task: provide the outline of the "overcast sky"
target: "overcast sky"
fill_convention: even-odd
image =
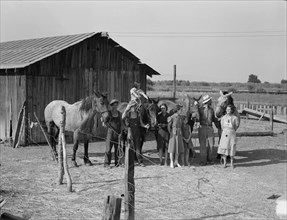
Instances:
[[[162,74],[160,77],[153,77],[152,80],[173,80],[173,65],[177,65],[177,78],[182,80],[216,82],[247,82],[249,74],[255,74],[262,82],[267,81],[277,83],[286,78],[286,1],[282,0],[278,1],[178,1],[91,1],[5,1],[1,0],[1,42],[6,41],[82,33],[107,31],[111,38],[127,49],[147,64]]]

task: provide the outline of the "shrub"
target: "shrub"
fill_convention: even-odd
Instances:
[[[236,89],[234,88],[230,88],[229,87],[228,92],[231,92],[236,93]]]
[[[147,85],[147,90],[150,91],[154,91],[154,90],[153,86],[149,85]]]
[[[253,84],[248,84],[247,87],[248,91],[251,92],[255,91],[255,85]]]

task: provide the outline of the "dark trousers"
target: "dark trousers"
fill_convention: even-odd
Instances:
[[[207,161],[209,162],[213,161],[212,160],[214,145],[214,132],[212,127],[208,126],[201,126],[198,130],[198,134],[200,146],[200,152],[201,162],[202,162],[206,163]]]
[[[115,165],[119,164],[118,163],[118,138],[111,138],[110,139],[109,134],[107,138],[106,144],[105,159],[104,164],[109,165],[111,164],[111,160],[112,154],[111,152],[113,147],[114,147],[114,151]]]

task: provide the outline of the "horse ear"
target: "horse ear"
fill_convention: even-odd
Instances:
[[[159,96],[158,96],[156,101],[155,102],[157,105],[159,101]]]
[[[200,95],[196,100],[198,103],[199,101],[202,97],[202,95]]]
[[[226,96],[229,96],[233,94],[232,90],[231,93],[230,91],[227,95],[226,93]]]
[[[224,96],[222,91],[220,89],[220,95],[223,96]]]

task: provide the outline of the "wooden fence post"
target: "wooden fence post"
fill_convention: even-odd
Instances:
[[[249,100],[247,100],[247,108],[251,107],[250,106]],[[249,117],[249,114],[247,112],[246,114],[246,118],[248,121]]]
[[[67,186],[68,192],[72,192],[72,183],[70,174],[68,169],[67,160],[66,148],[65,135],[65,128],[66,112],[64,106],[62,106],[61,111],[62,118],[61,119],[60,128],[58,148],[59,148],[58,152],[59,168],[58,183],[59,185],[63,183],[63,179],[64,173],[66,174]]]
[[[121,206],[121,198],[117,198],[114,196],[107,196],[107,197],[104,204],[105,207],[104,208],[103,216],[102,220],[120,220]]]
[[[134,155],[135,153],[133,140],[128,139],[128,142],[127,147],[125,153],[125,202],[125,219],[128,220],[134,220],[135,218],[135,196],[134,198],[135,192],[134,172]],[[128,128],[128,133],[130,133],[132,128]]]
[[[270,113],[270,122],[271,132],[273,132],[273,118],[274,114],[273,113],[273,107],[271,104]]]

